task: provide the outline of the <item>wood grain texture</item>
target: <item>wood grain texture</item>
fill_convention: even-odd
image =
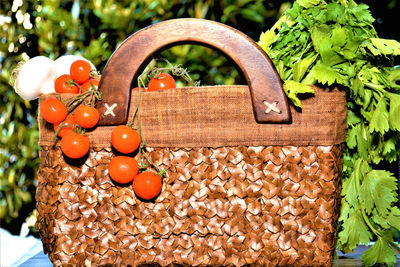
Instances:
[[[174,19],[155,24],[139,31],[127,38],[115,52],[109,60],[103,72],[99,87],[103,91],[104,99],[98,105],[101,116],[99,125],[109,125],[124,124],[127,120],[131,86],[133,79],[138,76],[141,65],[152,55],[168,46],[181,43],[196,43],[212,47],[221,51],[231,58],[243,72],[249,86],[255,118],[257,122],[290,122],[291,117],[287,99],[284,93],[280,79],[273,65],[267,55],[254,41],[244,34],[230,27],[220,23],[201,19]],[[266,108],[264,101],[275,103],[280,112],[272,112],[266,113]],[[107,107],[114,106],[112,115]]]

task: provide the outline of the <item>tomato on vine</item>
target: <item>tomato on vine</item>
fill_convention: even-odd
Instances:
[[[125,156],[117,156],[112,158],[109,164],[108,169],[110,177],[116,182],[121,183],[119,184],[124,184],[132,182],[137,174],[139,170],[139,167],[137,162],[134,158]]]
[[[66,117],[68,113],[67,106],[59,100],[53,97],[50,97],[43,101],[40,106],[40,113],[47,122],[52,123],[59,123],[63,121]]]
[[[97,109],[93,107],[85,105],[84,105],[77,107],[75,111],[75,117],[77,124],[84,128],[91,128],[95,126],[98,123],[99,119],[99,113]]]
[[[65,74],[60,76],[55,80],[54,86],[57,93],[79,93],[79,89],[74,82],[74,81],[71,76],[72,75]]]
[[[136,195],[145,200],[150,200],[154,198],[158,195],[160,194],[162,187],[162,183],[160,175],[158,175],[152,172],[148,171],[141,173],[136,176],[133,181],[133,189]]]
[[[73,131],[69,131],[62,137],[61,142],[61,149],[64,154],[68,157],[74,159],[80,158],[87,154],[89,150],[90,146],[90,142],[88,136],[79,134]]]
[[[148,91],[152,91],[163,90],[167,89],[176,88],[176,84],[174,79],[170,74],[166,73],[160,73],[160,74],[156,79],[155,77],[151,78],[151,79],[148,85]]]
[[[90,63],[84,60],[77,60],[73,62],[70,67],[70,72],[71,76],[77,83],[81,84],[87,81],[90,77],[91,67]]]
[[[94,89],[98,89],[99,83],[99,79],[89,79],[89,80],[85,82],[80,86],[83,92],[85,91],[89,91]]]
[[[62,123],[62,128],[59,130],[58,135],[59,137],[63,137],[66,133],[70,131],[75,130],[76,126],[75,128],[73,125],[77,124],[77,123],[73,114],[68,114],[64,121]],[[57,131],[61,123],[54,123],[53,125],[54,131]],[[70,125],[72,126],[68,126],[69,125]]]
[[[130,153],[134,151],[139,147],[141,140],[139,133],[130,127],[125,125],[118,125],[112,132],[111,138],[111,142],[114,148],[120,152],[126,154]]]

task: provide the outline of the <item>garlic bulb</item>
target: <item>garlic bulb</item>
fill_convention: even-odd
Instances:
[[[60,57],[55,60],[56,68],[56,78],[57,78],[62,75],[66,74],[70,74],[70,67],[73,62],[77,60],[84,60],[89,62],[91,66],[91,68],[95,70],[96,69],[94,65],[88,60],[80,56],[72,55],[66,55]]]
[[[38,56],[32,58],[26,62],[21,66],[14,70],[15,75],[14,88],[17,94],[25,100],[33,100],[37,98],[44,93],[50,93],[54,92],[54,82],[56,75],[56,66],[54,61],[44,56]]]

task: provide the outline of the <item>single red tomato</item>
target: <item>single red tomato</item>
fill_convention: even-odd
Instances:
[[[141,140],[141,138],[138,132],[134,130],[130,127],[125,125],[118,125],[113,131],[111,137],[111,141],[114,148],[120,152],[126,154],[130,153],[134,151],[139,147]]]
[[[133,189],[136,195],[143,199],[148,200],[150,200],[154,198],[160,193],[162,188],[162,184],[161,177],[158,175],[152,172],[147,171],[139,174],[134,178],[133,183]]]
[[[73,125],[77,124],[75,118],[73,114],[68,114],[66,118],[62,123],[62,127],[63,126],[58,133],[59,138],[60,137],[63,137],[66,133],[70,131],[75,130],[76,127],[72,126]],[[58,131],[57,130],[60,125],[60,123],[56,123],[53,125],[54,131]],[[68,127],[65,127],[69,125],[72,125]]]
[[[125,156],[117,156],[112,158],[109,164],[108,168],[110,177],[116,182],[123,184],[130,183],[134,178],[137,174],[139,170],[139,167],[137,162],[134,158]]]
[[[176,88],[176,84],[174,79],[170,74],[166,73],[161,73],[158,78],[157,78],[152,77],[148,85],[148,91],[154,91],[167,89]]]
[[[79,134],[73,131],[69,131],[62,137],[61,142],[61,148],[64,154],[68,157],[74,159],[80,158],[87,154],[89,150],[90,146],[90,141],[88,137],[89,136]]]
[[[77,60],[73,62],[70,67],[70,72],[71,76],[77,83],[81,84],[85,82],[89,79],[90,75],[91,67],[90,63],[84,60]]]
[[[99,113],[97,109],[93,107],[85,105],[84,105],[77,107],[75,111],[75,117],[77,124],[84,128],[91,128],[95,126],[98,123],[99,119]]]
[[[42,102],[40,106],[40,114],[42,115],[44,119],[50,123],[59,123],[63,121],[66,117],[68,113],[67,107],[59,100],[53,97],[50,97]]]
[[[54,87],[55,85],[55,91],[58,93],[79,93],[79,88],[74,84],[74,80],[72,79],[71,75],[65,74],[60,76],[55,80],[55,82]]]
[[[88,91],[93,90],[98,88],[99,84],[99,80],[97,79],[90,79],[84,83],[80,86],[83,92],[84,91]]]

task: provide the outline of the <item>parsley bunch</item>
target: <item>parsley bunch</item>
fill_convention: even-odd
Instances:
[[[396,207],[397,197],[396,179],[393,174],[385,170],[378,170],[378,163],[395,161],[400,151],[400,68],[393,67],[395,57],[400,55],[400,43],[394,40],[383,39],[379,38],[372,24],[374,20],[366,4],[357,4],[351,0],[297,0],[271,29],[261,34],[259,44],[267,53],[275,65],[278,72],[284,83],[284,91],[295,106],[302,107],[297,94],[314,93],[310,85],[316,84],[321,86],[338,87],[346,90],[348,97],[348,125],[346,145],[344,151],[342,202],[338,238],[338,248],[346,253],[350,252],[361,243],[368,245],[371,241],[375,241],[374,245],[362,255],[363,263],[367,265],[382,263],[392,266],[396,263],[396,249],[400,254],[400,248],[394,241],[394,237],[400,230],[400,209]]]

